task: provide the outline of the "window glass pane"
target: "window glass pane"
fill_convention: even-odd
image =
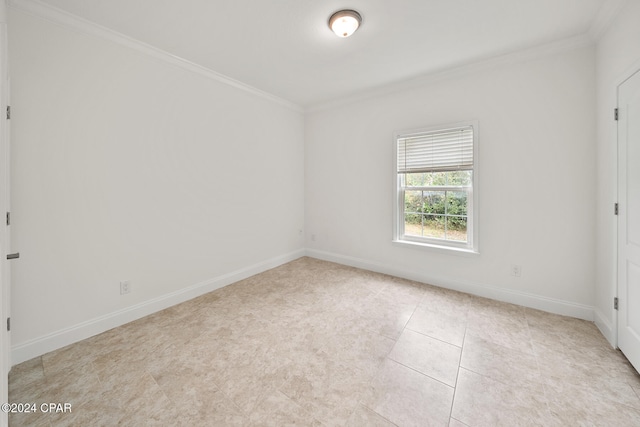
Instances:
[[[454,186],[467,186],[471,185],[471,171],[453,171],[447,173],[447,185]]]
[[[448,191],[446,195],[447,203],[447,215],[467,215],[467,192],[462,192]]]
[[[426,173],[425,181],[427,186],[442,186],[446,185],[447,181],[447,172],[433,172],[429,173]]]
[[[402,174],[405,176],[405,185],[408,186],[413,186],[418,187],[425,186],[426,180],[426,175],[428,174],[420,173],[410,173],[406,174]]]
[[[422,198],[422,191],[405,191],[405,213],[417,213],[421,212],[423,203]]]
[[[445,217],[438,215],[425,215],[424,219],[423,234],[424,237],[427,237],[443,239],[445,238],[445,229],[444,225],[445,221]]]
[[[467,242],[467,217],[446,217],[447,223],[447,240]]]
[[[405,235],[418,236],[422,236],[422,215],[418,214],[406,214],[405,217]]]
[[[425,213],[434,214],[445,214],[445,191],[434,191],[430,192],[423,192],[423,207],[422,211]]]
[[[413,173],[401,174],[403,181],[403,185],[409,187],[443,186],[471,186],[471,171],[452,171],[450,172],[440,172],[418,173]]]

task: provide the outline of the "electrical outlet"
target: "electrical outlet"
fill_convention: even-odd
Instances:
[[[517,277],[521,277],[522,271],[522,267],[519,265],[512,264],[511,267],[511,275]]]
[[[316,239],[316,234],[312,234],[311,237],[311,241],[314,241],[315,243]]]
[[[121,281],[120,284],[120,294],[122,295],[127,294],[131,292],[131,283],[128,279],[127,281]]]

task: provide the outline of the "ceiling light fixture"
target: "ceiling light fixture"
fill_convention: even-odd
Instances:
[[[341,10],[332,14],[329,20],[329,26],[334,33],[338,36],[344,38],[348,37],[354,33],[359,27],[361,25],[362,19],[361,15],[356,10]]]

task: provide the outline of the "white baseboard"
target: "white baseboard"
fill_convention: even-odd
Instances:
[[[594,307],[573,302],[505,289],[479,283],[455,280],[445,277],[436,277],[423,272],[405,270],[382,264],[348,256],[315,250],[307,249],[305,255],[315,258],[403,278],[488,298],[515,304],[548,312],[582,319],[594,322]]]
[[[617,348],[617,334],[613,324],[600,310],[596,309],[595,312],[595,323],[598,328],[603,335],[612,346],[613,348]]]
[[[12,364],[14,365],[106,331],[172,306],[186,301],[281,265],[299,258],[305,255],[305,250],[302,249],[267,260],[179,290],[109,314],[95,318],[79,324],[12,346],[11,351]]]

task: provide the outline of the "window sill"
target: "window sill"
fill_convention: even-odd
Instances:
[[[426,243],[395,239],[392,241],[394,245],[413,248],[426,251],[459,256],[472,257],[479,256],[479,252],[471,248],[462,248],[450,246]]]

